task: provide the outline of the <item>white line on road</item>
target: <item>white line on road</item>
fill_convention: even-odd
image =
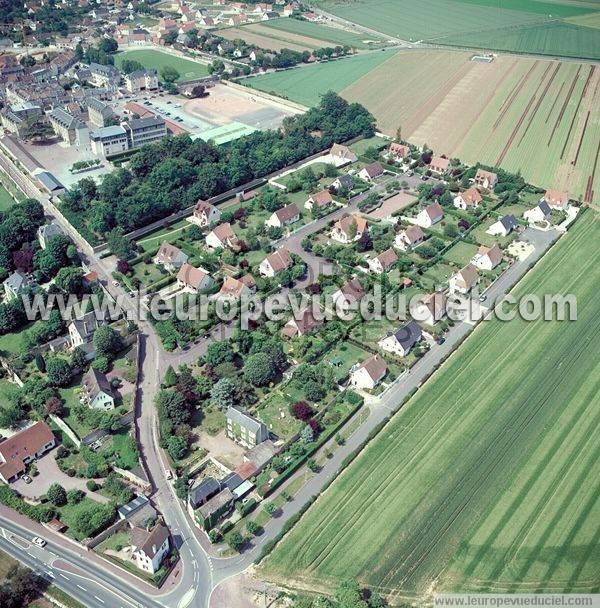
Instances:
[[[59,573],[59,577],[60,576],[65,579],[68,580],[69,580],[69,578],[63,574],[61,573]]]
[[[76,586],[80,589],[84,591],[87,591],[86,588],[78,584]]]
[[[103,600],[97,596],[94,596],[94,598],[103,604],[105,603],[104,600]]]

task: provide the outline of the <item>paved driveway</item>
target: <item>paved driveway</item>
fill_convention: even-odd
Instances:
[[[67,491],[74,489],[80,489],[87,493],[96,500],[103,503],[109,502],[107,498],[97,493],[90,493],[86,487],[86,479],[74,477],[70,477],[60,470],[55,459],[56,450],[52,450],[37,461],[36,465],[40,474],[32,478],[32,484],[27,484],[20,479],[11,486],[27,498],[36,499],[46,493],[51,484],[56,482],[63,486]]]

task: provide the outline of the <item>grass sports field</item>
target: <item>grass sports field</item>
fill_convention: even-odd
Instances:
[[[260,90],[286,98],[308,106],[317,104],[322,94],[330,90],[340,91],[371,70],[393,57],[395,51],[375,51],[337,60],[314,64],[310,66],[270,73],[244,80],[244,84]]]
[[[592,29],[587,26],[585,16],[598,10],[598,4],[593,2],[548,1],[496,0],[430,0],[426,3],[419,0],[320,0],[319,6],[338,16],[385,34],[407,40],[485,48],[581,57],[600,58],[600,51]]]
[[[597,404],[600,387],[600,320],[595,303],[600,276],[597,243],[600,238],[600,220],[589,209],[566,236],[541,260],[516,289],[515,295],[569,293],[577,297],[578,321],[514,321],[502,323],[494,319],[481,326],[403,408],[306,513],[260,567],[268,578],[310,588],[333,589],[337,581],[355,578],[390,595],[394,606],[403,598],[418,599],[419,606],[435,592],[452,590],[494,592],[597,592],[600,584],[600,465],[600,411]]]
[[[183,82],[204,76],[208,74],[207,66],[203,64],[156,50],[135,49],[121,52],[115,56],[115,63],[119,67],[124,59],[134,60],[139,62],[146,68],[155,68],[160,73],[161,68],[168,65],[176,69],[180,75],[178,82]]]

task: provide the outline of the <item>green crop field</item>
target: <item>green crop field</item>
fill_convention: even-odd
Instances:
[[[529,25],[517,28],[499,29],[494,31],[461,33],[449,36],[439,43],[450,45],[477,47],[494,50],[541,54],[567,57],[600,59],[600,47],[598,30],[591,27],[585,27],[562,21],[553,21],[548,23]]]
[[[159,71],[159,78],[161,68],[165,66],[170,66],[176,69],[180,75],[177,82],[183,82],[204,76],[208,74],[208,67],[203,64],[156,50],[136,49],[119,52],[115,57],[115,64],[120,67],[124,59],[139,61],[146,68],[153,68]]]
[[[564,238],[535,266],[515,290],[515,295],[567,293],[577,296],[578,321],[490,321],[483,324],[401,410],[304,515],[260,567],[266,577],[312,589],[332,589],[339,580],[354,578],[389,595],[394,606],[406,598],[423,605],[437,591],[506,592],[598,592],[600,577],[600,441],[600,320],[595,302],[600,273],[597,243],[600,238],[600,218],[588,209]]]
[[[577,19],[598,10],[598,5],[593,3],[554,2],[511,0],[430,0],[426,3],[418,0],[321,0],[319,5],[334,14],[387,35],[414,41],[434,41],[439,44],[463,45],[463,46],[580,57],[598,58],[599,48],[592,29],[564,21]]]
[[[243,82],[251,87],[289,99],[309,106],[317,104],[322,94],[330,90],[341,91],[359,78],[395,55],[395,51],[381,51],[361,54],[334,61],[319,63],[305,67],[270,73],[247,79]]]
[[[322,46],[340,45],[342,46],[347,45],[359,49],[367,48],[376,42],[382,42],[381,38],[375,38],[366,34],[358,33],[353,33],[342,29],[329,27],[310,22],[287,18],[282,18],[268,21],[263,23],[264,26],[283,33],[289,33],[296,34],[312,38],[322,42]]]

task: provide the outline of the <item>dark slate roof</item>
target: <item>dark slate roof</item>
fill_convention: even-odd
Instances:
[[[541,210],[544,214],[545,215],[550,215],[551,213],[551,209],[547,202],[543,199],[538,205]]]
[[[188,494],[190,505],[195,509],[202,505],[209,499],[222,490],[221,486],[218,481],[211,477],[207,477],[199,484],[191,488]]]
[[[416,343],[421,339],[422,332],[418,324],[413,319],[399,328],[394,334],[397,341],[401,344],[405,351],[409,350]]]
[[[220,485],[221,489],[228,488],[233,491],[243,483],[243,479],[238,473],[232,472],[222,479],[220,481]]]
[[[499,219],[505,229],[509,231],[517,227],[518,223],[514,215],[506,215]]]

